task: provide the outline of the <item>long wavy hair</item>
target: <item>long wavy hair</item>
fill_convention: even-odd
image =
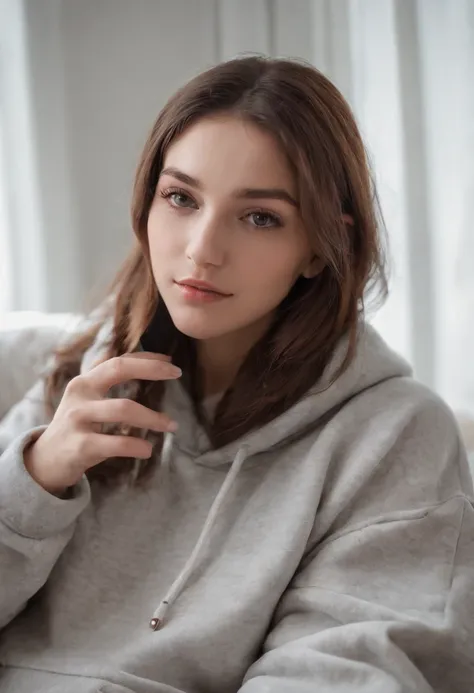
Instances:
[[[198,75],[173,95],[161,111],[147,139],[136,172],[130,213],[137,243],[108,290],[107,308],[92,327],[56,353],[55,367],[46,379],[47,400],[53,412],[68,381],[79,372],[81,357],[95,339],[104,320],[111,320],[111,330],[106,355],[110,357],[134,351],[141,340],[144,348],[170,355],[183,370],[183,383],[191,395],[197,416],[206,428],[213,447],[219,447],[268,422],[289,408],[317,383],[342,336],[347,336],[347,354],[337,375],[350,364],[356,349],[357,329],[369,288],[376,289],[379,297],[386,295],[386,280],[379,208],[363,142],[348,104],[338,90],[322,73],[305,62],[249,56],[224,62]],[[147,236],[147,221],[165,155],[172,141],[196,121],[218,113],[235,114],[271,134],[286,155],[295,176],[301,217],[315,254],[323,260],[324,268],[314,279],[299,278],[280,306],[270,329],[250,351],[231,386],[220,401],[213,422],[206,421],[200,406],[200,378],[194,341],[177,331],[159,294],[152,273]],[[110,459],[88,471],[89,477],[109,482],[136,468],[137,461]],[[164,383],[136,382],[132,394],[136,400],[158,410],[164,391]],[[134,478],[145,479],[159,458],[159,453],[141,462]],[[158,435],[155,440],[159,452],[163,437]]]

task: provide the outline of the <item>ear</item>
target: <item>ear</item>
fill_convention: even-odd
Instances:
[[[310,262],[302,272],[302,276],[307,279],[311,279],[318,275],[324,268],[324,263],[321,258],[316,257],[318,256],[314,256]],[[342,219],[344,223],[350,226],[354,226],[354,220],[352,216],[348,214],[343,214]]]
[[[307,279],[311,279],[315,277],[322,271],[324,267],[324,263],[322,259],[314,255],[309,263],[304,269],[301,273],[303,277]]]

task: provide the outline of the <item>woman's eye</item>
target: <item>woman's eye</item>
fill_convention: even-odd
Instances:
[[[176,189],[167,189],[160,191],[161,198],[162,197],[167,200],[169,204],[173,207],[180,208],[192,208],[196,207],[196,203],[187,193],[182,190]]]
[[[177,207],[189,207],[194,206],[194,201],[187,195],[183,193],[179,192],[171,192],[168,196],[173,205]]]
[[[281,226],[281,220],[275,215],[269,213],[263,212],[251,212],[247,217],[251,222],[253,226],[260,228],[267,228]]]

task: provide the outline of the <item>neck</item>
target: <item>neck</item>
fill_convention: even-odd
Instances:
[[[204,397],[223,392],[228,389],[234,380],[240,367],[251,349],[268,329],[271,320],[267,318],[263,321],[248,327],[238,333],[233,333],[197,342],[197,351],[199,367],[203,376],[203,393]]]

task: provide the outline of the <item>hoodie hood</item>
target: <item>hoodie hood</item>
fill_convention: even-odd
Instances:
[[[347,336],[341,340],[321,378],[302,399],[270,422],[217,450],[213,449],[205,432],[195,418],[189,395],[178,381],[168,381],[162,408],[165,412],[179,423],[179,428],[174,437],[174,445],[196,458],[196,462],[208,466],[215,466],[232,463],[241,447],[245,445],[247,457],[273,448],[287,440],[316,427],[327,414],[342,407],[348,400],[370,388],[392,378],[411,376],[412,371],[408,363],[392,350],[371,326],[361,320],[358,330],[358,338],[355,356],[345,371],[334,380],[334,376],[345,358],[348,342]],[[112,324],[108,321],[101,329],[94,343],[84,356],[81,372],[88,371],[105,352]]]
[[[335,375],[343,362],[347,351],[348,341],[347,336],[341,340],[321,378],[308,392],[304,397],[286,411],[265,425],[250,432],[241,438],[217,450],[209,450],[199,459],[200,464],[213,465],[231,461],[236,455],[240,447],[245,444],[248,456],[272,449],[291,438],[296,437],[319,425],[323,418],[331,412],[340,408],[351,398],[384,381],[396,377],[411,376],[412,370],[408,363],[392,350],[372,327],[366,323],[360,322],[357,346],[355,357],[344,372],[334,380]]]

